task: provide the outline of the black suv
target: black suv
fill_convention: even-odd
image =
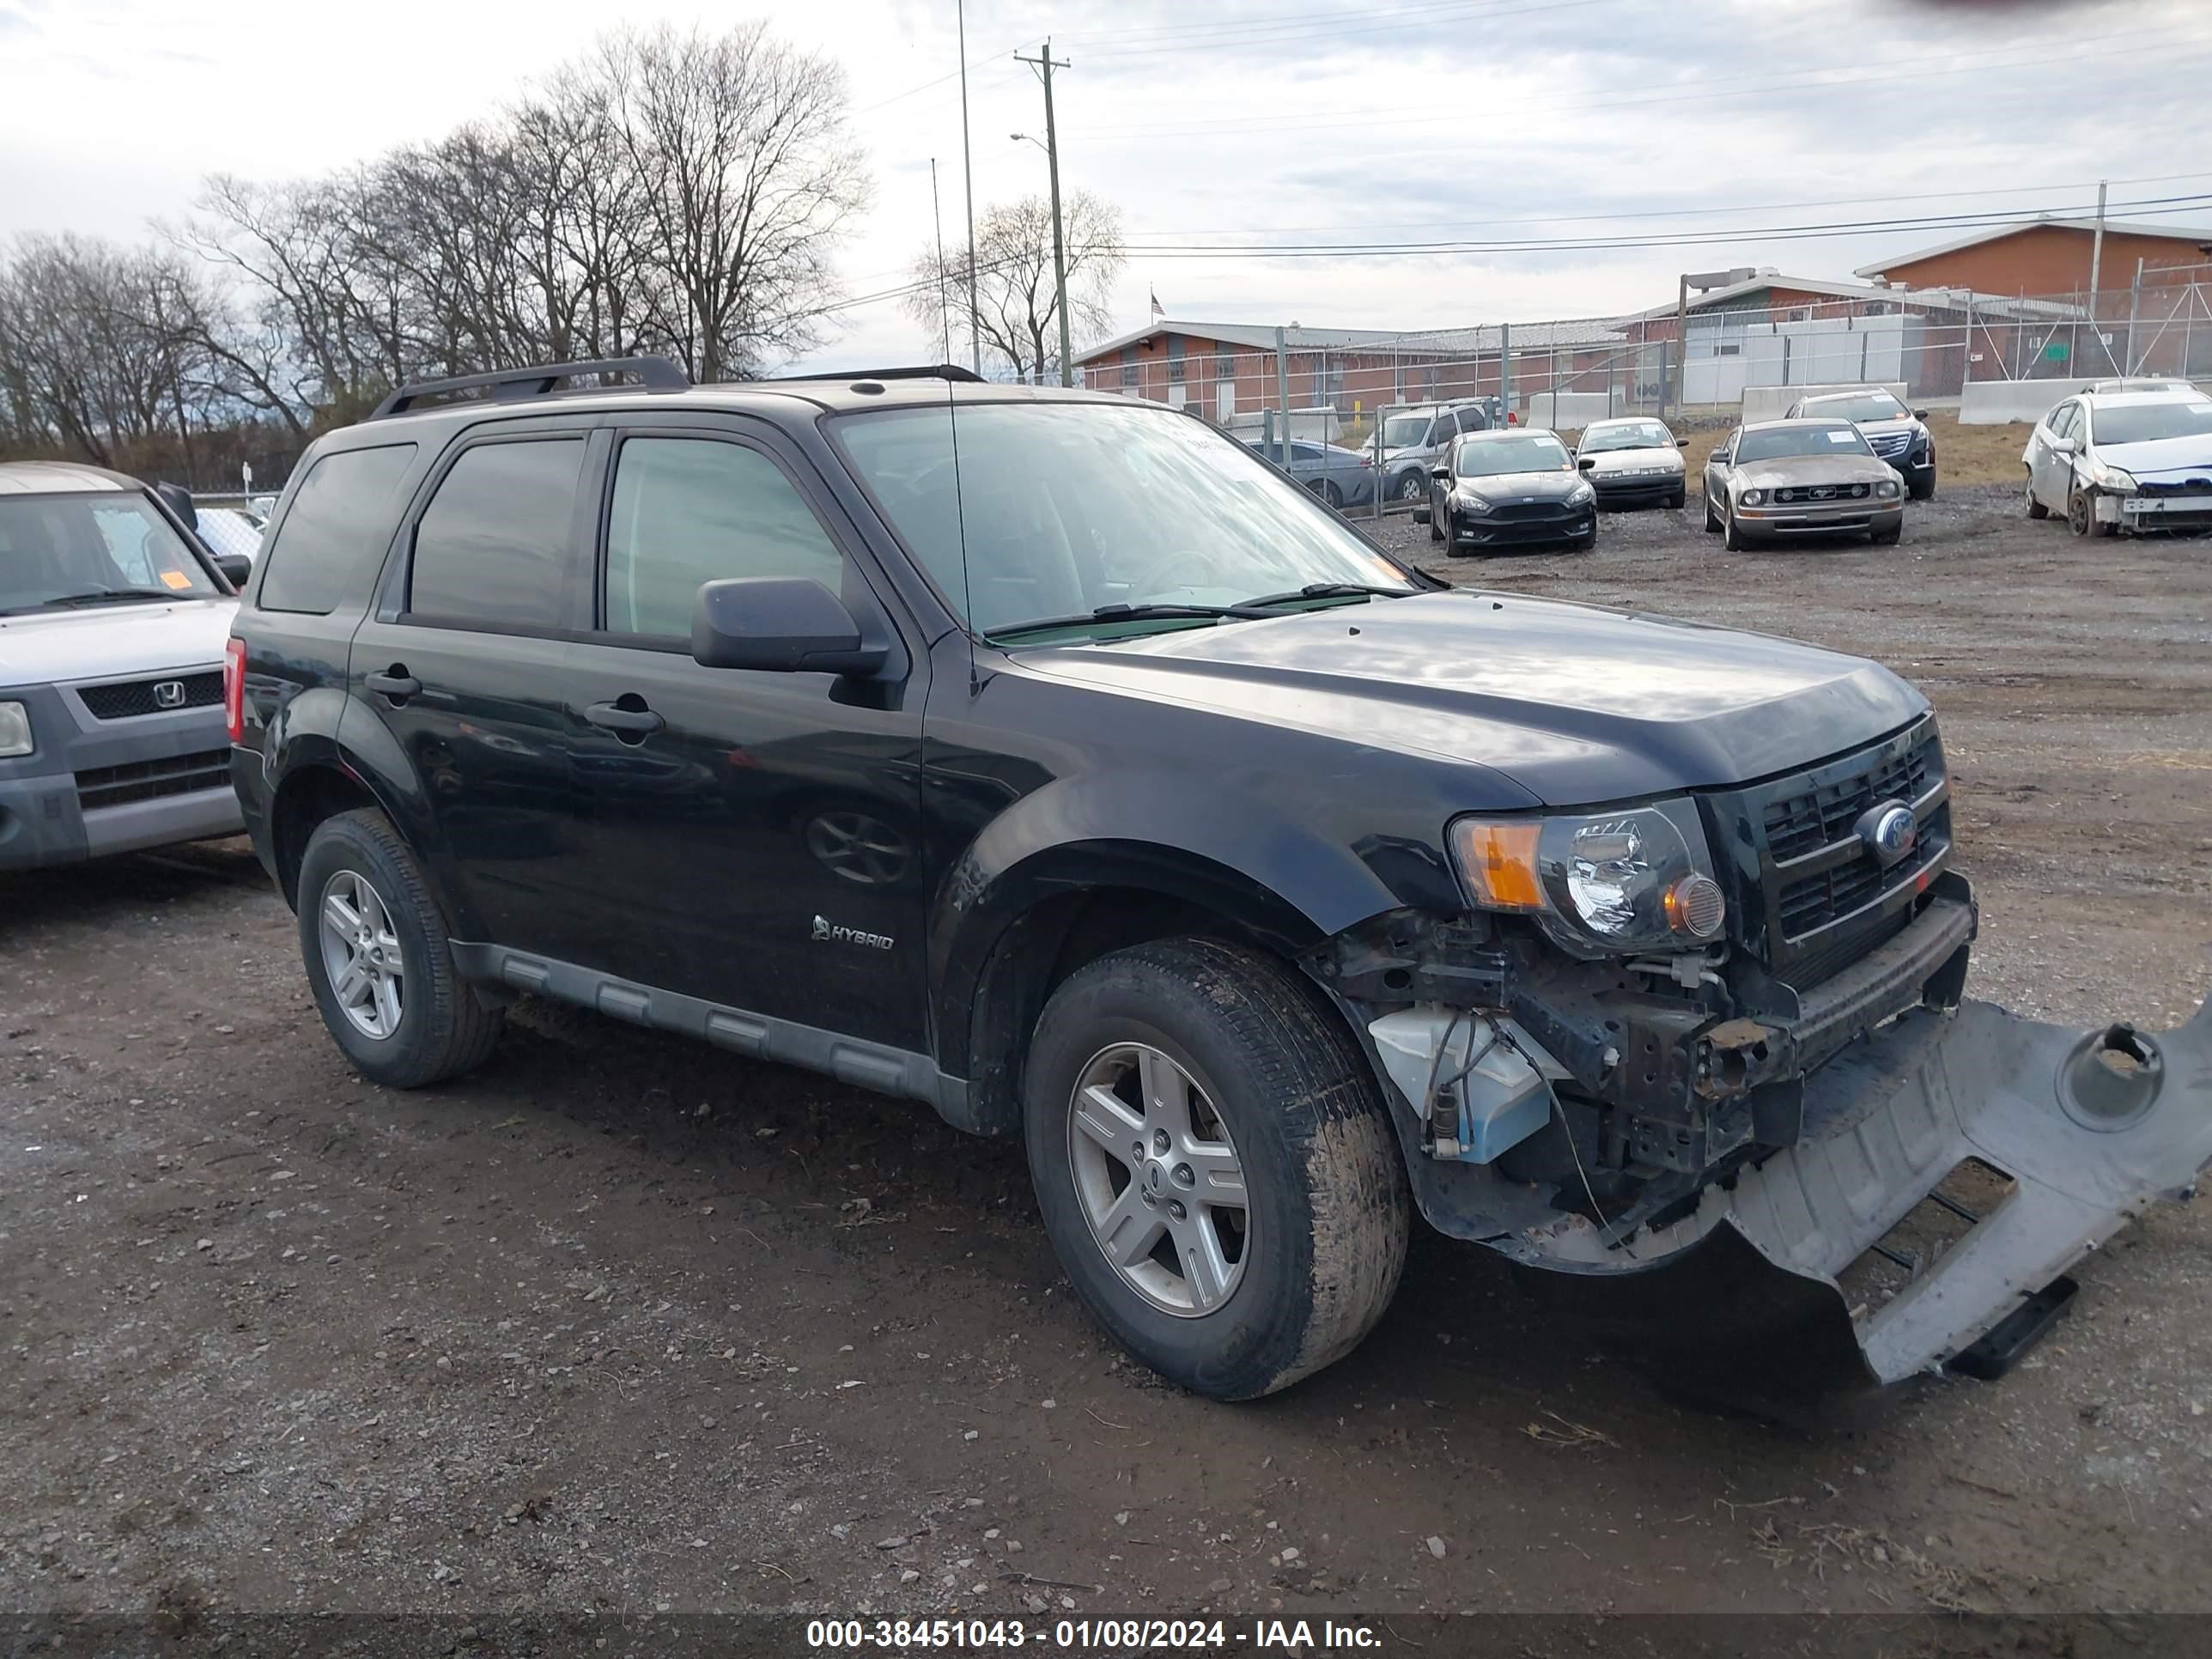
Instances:
[[[307,975],[331,1034],[367,1079],[420,1086],[483,1064],[518,993],[556,998],[924,1102],[964,1131],[1025,1138],[1042,1216],[1074,1286],[1121,1343],[1176,1382],[1225,1399],[1265,1394],[1344,1355],[1380,1316],[1398,1281],[1412,1214],[1532,1265],[1628,1275],[1730,1239],[1800,1291],[1796,1317],[1850,1322],[1862,1376],[1891,1378],[1966,1348],[2099,1234],[2121,1182],[2092,1176],[2096,1203],[2044,1216],[2013,1200],[1995,1247],[1954,1250],[1912,1291],[1883,1304],[1835,1278],[1992,1133],[2036,1118],[2008,1162],[2025,1193],[2130,1146],[2161,1169],[2203,1149],[2108,1132],[2136,1108],[2124,1087],[2094,1135],[2048,1106],[2078,1036],[1958,1002],[1976,913],[1954,872],[1945,757],[1926,701],[1881,666],[1797,644],[1564,603],[1449,588],[1395,560],[1233,440],[1190,416],[1107,396],[981,384],[952,369],[691,388],[671,365],[645,358],[411,386],[311,448],[279,504],[235,628],[227,686],[235,784],[259,855],[298,913]]]

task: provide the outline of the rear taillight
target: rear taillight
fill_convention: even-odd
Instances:
[[[246,648],[242,640],[234,637],[228,640],[223,673],[223,697],[229,739],[234,744],[241,742],[244,735],[243,690]]]

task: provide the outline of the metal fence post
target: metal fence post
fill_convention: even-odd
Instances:
[[[1501,386],[1500,400],[1500,424],[1511,424],[1511,360],[1510,323],[1501,324],[1500,368]]]
[[[1279,434],[1279,461],[1286,475],[1291,471],[1291,431],[1286,330],[1279,325],[1275,330],[1277,394],[1282,424]]]

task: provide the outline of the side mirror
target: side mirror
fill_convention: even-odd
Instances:
[[[863,675],[881,667],[889,654],[884,648],[864,644],[858,623],[839,598],[817,581],[807,578],[768,577],[719,580],[702,585],[695,599],[690,629],[693,659],[706,666],[780,672],[820,672]]]
[[[1587,471],[1595,470],[1595,457],[1578,458],[1577,465],[1580,470]]]
[[[2053,453],[2063,456],[2071,456],[2076,453],[2076,443],[2071,437],[2053,440],[2050,447]]]
[[[1431,508],[1425,501],[1415,506],[1412,510],[1412,520],[1415,525],[1426,526],[1431,522]]]
[[[155,492],[170,509],[188,528],[197,531],[198,526],[196,506],[189,491],[173,483],[161,482],[155,485]]]
[[[1688,441],[1686,437],[1679,437],[1674,440],[1677,448],[1686,448]]]
[[[1429,476],[1433,479],[1443,482],[1449,482],[1450,476],[1449,467],[1446,465],[1439,465],[1431,467]]]
[[[217,553],[213,558],[216,568],[233,587],[242,590],[252,574],[252,561],[246,555],[234,553],[227,554]]]
[[[1929,416],[1929,411],[1926,409],[1914,409],[1912,412],[1914,418],[1924,422]]]

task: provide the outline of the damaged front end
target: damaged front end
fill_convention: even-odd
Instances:
[[[1960,1000],[1977,916],[1966,883],[1949,869],[1948,785],[1932,723],[1794,779],[1700,799],[1708,843],[1731,850],[1720,875],[1733,908],[1726,934],[1697,948],[1644,956],[1577,954],[1522,917],[1395,912],[1328,940],[1306,964],[1352,1018],[1392,1096],[1417,1199],[1431,1224],[1531,1265],[1592,1278],[1635,1275],[1726,1255],[1755,1261],[1793,1346],[1835,1358],[1824,1386],[1885,1384],[1937,1367],[1992,1376],[2048,1325],[2071,1291],[2066,1268],[2154,1200],[2187,1195],[2212,1156],[2212,1006],[2171,1033],[2069,1030]],[[1901,854],[1861,830],[1902,802],[1915,819]],[[1742,1332],[1751,1316],[1735,1285],[1725,1320]]]

